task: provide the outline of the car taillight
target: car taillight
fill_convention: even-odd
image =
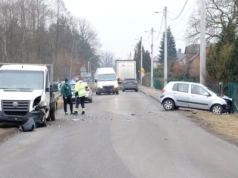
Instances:
[[[165,89],[163,89],[162,92],[163,94],[165,91]]]

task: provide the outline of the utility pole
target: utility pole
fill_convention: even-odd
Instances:
[[[140,71],[141,83],[142,86],[142,74],[143,62],[142,64],[143,58],[142,45],[142,35],[141,37],[141,67]]]
[[[154,30],[152,27],[151,31],[152,35],[152,39],[151,50],[151,86],[153,89],[153,82],[154,84],[153,77],[153,36]]]
[[[165,22],[165,32],[164,47],[164,87],[167,83],[167,66],[168,68],[167,63],[167,8],[166,6],[164,10]]]
[[[206,68],[206,49],[205,32],[205,0],[201,0],[201,11],[200,18],[201,16],[200,29],[201,29],[200,36],[200,82],[201,84],[205,84]]]

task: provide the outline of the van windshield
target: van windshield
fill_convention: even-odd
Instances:
[[[31,89],[29,90],[38,89],[43,89],[44,83],[44,73],[40,71],[19,71],[7,70],[3,70],[5,71],[0,71],[0,89]]]
[[[115,81],[116,79],[116,75],[114,74],[99,74],[98,77],[98,81]]]

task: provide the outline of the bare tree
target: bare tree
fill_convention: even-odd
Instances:
[[[207,41],[216,41],[220,36],[222,29],[226,27],[229,22],[235,23],[237,28],[238,26],[238,1],[236,0],[207,0],[206,3],[206,35]],[[189,20],[189,27],[186,33],[186,38],[187,38],[189,42],[195,42],[199,39],[200,29],[200,12],[199,8],[194,10],[196,12],[191,15],[191,16]],[[198,5],[201,1],[197,1]]]
[[[114,67],[115,66],[115,62],[114,55],[112,52],[103,52],[101,58],[103,68],[104,67]]]

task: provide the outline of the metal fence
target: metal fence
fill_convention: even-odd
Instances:
[[[228,86],[227,87],[228,91],[228,95],[231,99],[232,97],[232,113],[237,112],[238,112],[238,84],[236,83],[227,83],[229,84],[224,84],[224,87]]]
[[[225,95],[231,98],[232,98],[232,113],[237,112],[238,112],[238,84],[236,83],[222,83],[220,84],[211,84],[207,85],[207,87],[219,95]]]

